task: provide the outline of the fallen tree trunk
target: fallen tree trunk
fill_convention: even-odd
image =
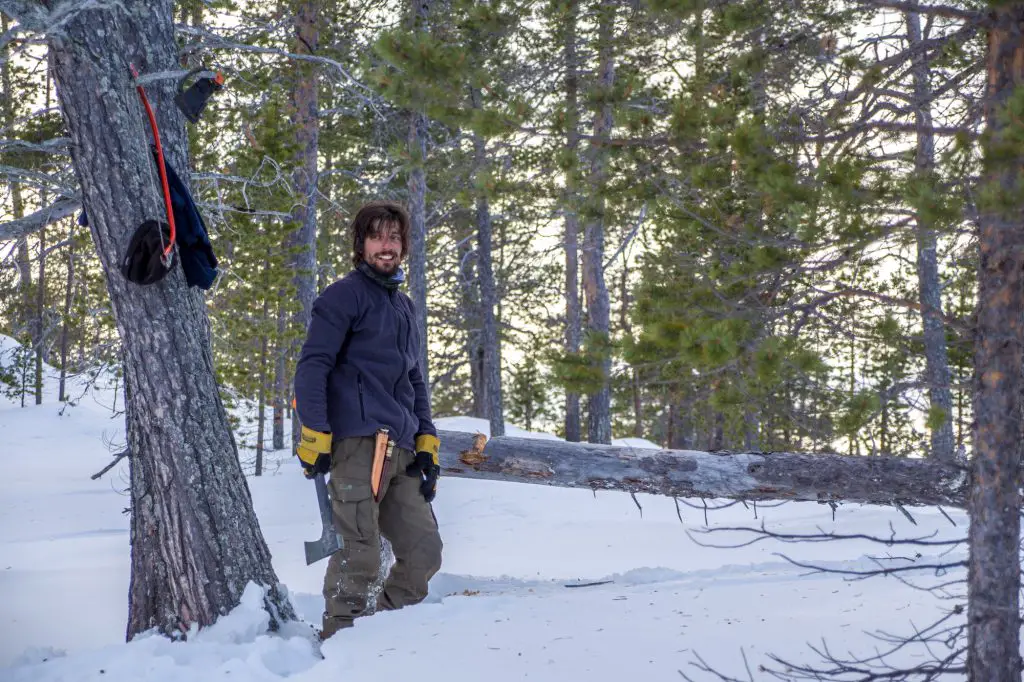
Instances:
[[[684,450],[660,450],[566,442],[558,440],[500,437],[487,441],[481,434],[440,430],[442,475],[598,489],[648,493],[679,497],[712,497],[748,500],[842,501],[875,504],[966,506],[969,478],[965,467],[924,459],[781,453],[713,453]]]

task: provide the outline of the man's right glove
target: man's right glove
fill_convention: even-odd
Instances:
[[[436,488],[440,470],[438,455],[439,447],[439,439],[431,434],[422,434],[417,436],[415,445],[416,449],[415,460],[405,469],[408,476],[421,478],[420,491],[429,504],[436,496]]]
[[[331,462],[331,448],[332,434],[316,431],[302,426],[296,452],[304,471],[304,475],[308,478],[312,478],[319,474],[325,474],[329,473]]]

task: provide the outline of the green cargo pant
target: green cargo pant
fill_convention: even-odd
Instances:
[[[385,610],[396,609],[421,602],[427,596],[429,579],[440,569],[442,544],[436,520],[430,506],[419,491],[420,478],[407,476],[405,469],[414,460],[414,453],[404,448],[394,447],[389,471],[379,503],[374,501],[370,485],[374,437],[342,438],[332,446],[332,463],[328,486],[330,492],[335,527],[344,539],[344,548],[330,557],[326,571],[323,592],[326,606],[321,637],[326,639],[339,629],[352,626],[354,619],[373,610],[369,608],[374,584],[377,580],[381,564],[381,534],[391,543],[395,561],[376,601],[376,609]]]

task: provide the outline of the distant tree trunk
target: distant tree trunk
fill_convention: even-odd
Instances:
[[[277,312],[277,323],[274,362],[274,376],[273,439],[273,446],[276,451],[284,448],[284,418],[287,405],[288,384],[286,374],[286,355],[287,351],[286,336],[287,319],[283,302],[283,293],[279,292]]]
[[[35,308],[33,325],[34,329],[34,353],[35,357],[34,382],[35,404],[40,405],[43,401],[43,346],[45,342],[44,308],[45,304],[45,276],[46,254],[46,228],[44,227],[38,231],[39,239],[39,253]],[[45,204],[45,198],[40,200]]]
[[[693,411],[694,407],[691,399],[688,398],[676,403],[676,413],[675,440],[671,442],[670,448],[683,449],[689,449],[695,446],[695,436]]]
[[[268,381],[268,353],[269,341],[268,334],[264,332],[261,337],[258,401],[255,471],[255,476],[261,476],[263,469],[264,443],[264,430],[266,418],[266,409]],[[268,300],[264,296],[263,309],[263,320],[267,319],[269,312]],[[269,271],[269,262],[264,263],[265,272]]]
[[[264,449],[264,434],[266,418],[266,406],[268,394],[268,375],[269,335],[266,328],[261,326],[258,401],[257,430],[255,468],[255,476],[261,476],[263,471]],[[269,321],[270,263],[269,259],[265,259],[263,265],[263,292],[262,321]]]
[[[427,154],[427,117],[422,113],[413,111],[410,118],[407,146],[412,166],[408,181],[409,210],[411,223],[411,252],[408,258],[408,277],[410,294],[415,308],[416,324],[423,342],[420,349],[420,369],[429,395],[430,390],[427,316],[426,239],[427,235],[426,218],[426,183],[424,166]],[[412,0],[410,20],[414,31],[427,31],[428,20],[433,0]]]
[[[601,387],[588,396],[588,440],[592,443],[607,444],[611,442],[610,347],[610,305],[604,270],[605,204],[603,193],[606,180],[606,168],[612,125],[612,106],[605,100],[596,111],[590,150],[589,187],[583,253],[583,280],[588,312],[588,332],[591,338],[592,349],[597,352]],[[602,95],[600,101],[611,95],[615,76],[614,39],[614,21],[617,4],[611,0],[602,0],[598,10],[598,28],[597,49],[599,65],[595,87]]]
[[[19,277],[18,287],[21,298],[21,304],[17,319],[18,326],[28,331],[31,337],[31,263],[26,236],[17,240],[16,264]],[[2,113],[4,126],[12,126],[16,118],[14,104],[16,100],[11,79],[8,57],[9,47],[5,44],[0,50],[0,96],[0,113]],[[12,180],[9,184],[12,198],[12,218],[16,220],[25,217],[24,203],[20,185]],[[9,19],[5,13],[0,18],[0,35],[6,34],[9,28]],[[34,338],[31,345],[35,346]]]
[[[582,337],[582,321],[579,291],[579,198],[577,194],[577,180],[579,157],[580,131],[578,94],[579,86],[579,58],[577,52],[577,27],[579,15],[579,6],[576,0],[567,3],[563,29],[565,31],[563,53],[565,68],[566,140],[565,150],[570,160],[570,169],[565,174],[565,191],[562,204],[565,222],[566,306],[566,331],[565,350],[570,355],[580,352]],[[580,394],[567,389],[565,400],[565,439],[575,443],[581,440],[581,425]]]
[[[484,377],[487,413],[492,437],[503,436],[505,430],[502,398],[500,336],[495,311],[497,300],[497,291],[493,269],[492,248],[492,224],[486,187],[479,189],[476,199],[477,257],[481,296],[482,328],[482,342],[484,357]],[[478,177],[488,171],[488,165],[485,139],[478,134],[473,134],[475,172]],[[471,94],[474,108],[481,108],[481,93],[474,87]]]
[[[144,74],[177,69],[171,0],[123,0],[115,6],[94,6],[87,12],[69,14],[49,46],[60,103],[71,141],[69,145],[122,343],[127,394],[126,423],[131,485],[131,570],[127,638],[153,628],[170,635],[184,635],[192,624],[207,625],[236,606],[249,581],[266,587],[266,603],[274,625],[294,617],[293,609],[279,583],[258,524],[214,374],[209,325],[201,292],[187,287],[180,267],[176,267],[160,282],[143,288],[126,281],[117,268],[134,227],[165,213],[156,185],[147,120],[127,69],[129,60]],[[156,111],[166,157],[187,183],[189,177],[183,121],[172,100],[176,90],[173,79],[148,83],[146,89]],[[0,0],[0,9],[29,7],[29,3]]]
[[[676,401],[670,397],[668,404],[664,441],[666,449],[675,449],[677,422]]]
[[[465,349],[470,371],[470,385],[472,396],[471,416],[478,418],[486,418],[486,387],[484,379],[484,361],[482,325],[480,306],[479,279],[476,273],[475,262],[479,252],[473,248],[473,240],[469,234],[460,240],[458,246],[459,258],[459,291],[462,315],[461,319],[466,335]]]
[[[1024,156],[1020,143],[1019,97],[1024,88],[1024,39],[1019,28],[1024,24],[1024,2],[994,4],[987,12],[991,22],[988,35],[986,112],[987,139],[985,144],[986,168],[981,196],[997,193],[999,197],[980,206],[979,229],[980,268],[975,351],[976,378],[973,478],[968,504],[970,557],[968,573],[968,640],[967,673],[970,680],[990,682],[1017,682],[1021,679],[1020,630],[1020,468],[1024,436],[1021,400],[1021,369],[1024,363],[1024,205],[1019,194]]]
[[[643,423],[643,409],[639,374],[636,367],[631,365],[629,369],[630,375],[630,388],[632,397],[634,424],[633,432],[635,437],[642,438],[644,434]],[[629,267],[624,266],[620,277],[620,298],[621,302],[620,313],[620,326],[624,335],[628,337],[632,336],[632,328],[629,314],[631,299],[628,284]]]
[[[19,323],[29,335],[33,348],[35,344],[33,336],[34,330],[31,316],[32,306],[31,295],[32,287],[31,258],[28,247],[27,237],[18,240],[16,261],[19,274],[19,289],[21,296],[21,308],[19,316]],[[13,210],[12,215],[16,219],[24,216],[24,204],[20,187],[17,183],[11,183]]]
[[[267,376],[266,368],[268,339],[265,334],[261,340],[261,353],[259,383],[258,408],[255,463],[254,476],[261,476],[263,471],[264,445],[264,430],[266,418]]]
[[[941,411],[941,421],[937,426],[931,424],[931,456],[952,462],[954,457],[953,410],[946,338],[942,312],[941,285],[938,266],[936,233],[923,211],[919,210],[916,215],[917,227],[916,233],[918,252],[917,264],[925,356],[930,409],[929,422],[937,418],[936,411]],[[919,13],[910,11],[906,15],[908,42],[913,55],[912,70],[914,86],[914,107],[917,130],[917,146],[915,160],[915,171],[919,181],[931,183],[934,179],[934,141],[931,107],[932,98],[927,51],[918,48],[922,41]],[[910,4],[916,6],[919,0],[910,0]]]
[[[710,406],[712,405],[709,399],[707,410],[708,415],[707,420],[707,451],[714,452],[724,449],[724,414]],[[716,393],[718,389],[716,386],[712,388],[712,394]]]
[[[75,235],[75,227],[73,222],[69,233],[66,286],[65,293],[65,298],[62,317],[60,345],[60,373],[59,380],[58,401],[63,402],[68,400],[66,389],[66,381],[68,362],[69,323],[74,295]]]

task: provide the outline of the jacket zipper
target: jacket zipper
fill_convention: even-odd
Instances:
[[[392,290],[387,293],[392,307],[401,319],[406,325],[410,324],[408,318],[396,303],[396,294]],[[400,321],[398,333],[396,336],[396,346],[400,356],[403,358],[403,367],[404,365],[404,358],[405,352],[402,347],[401,341],[403,324]],[[400,376],[393,385],[392,396],[397,399],[397,387],[401,380]],[[408,339],[409,332],[407,329],[406,338]]]
[[[364,402],[363,393],[363,385],[361,377],[361,374],[357,374],[357,385],[358,389],[359,399],[360,412],[362,421],[366,421]]]

